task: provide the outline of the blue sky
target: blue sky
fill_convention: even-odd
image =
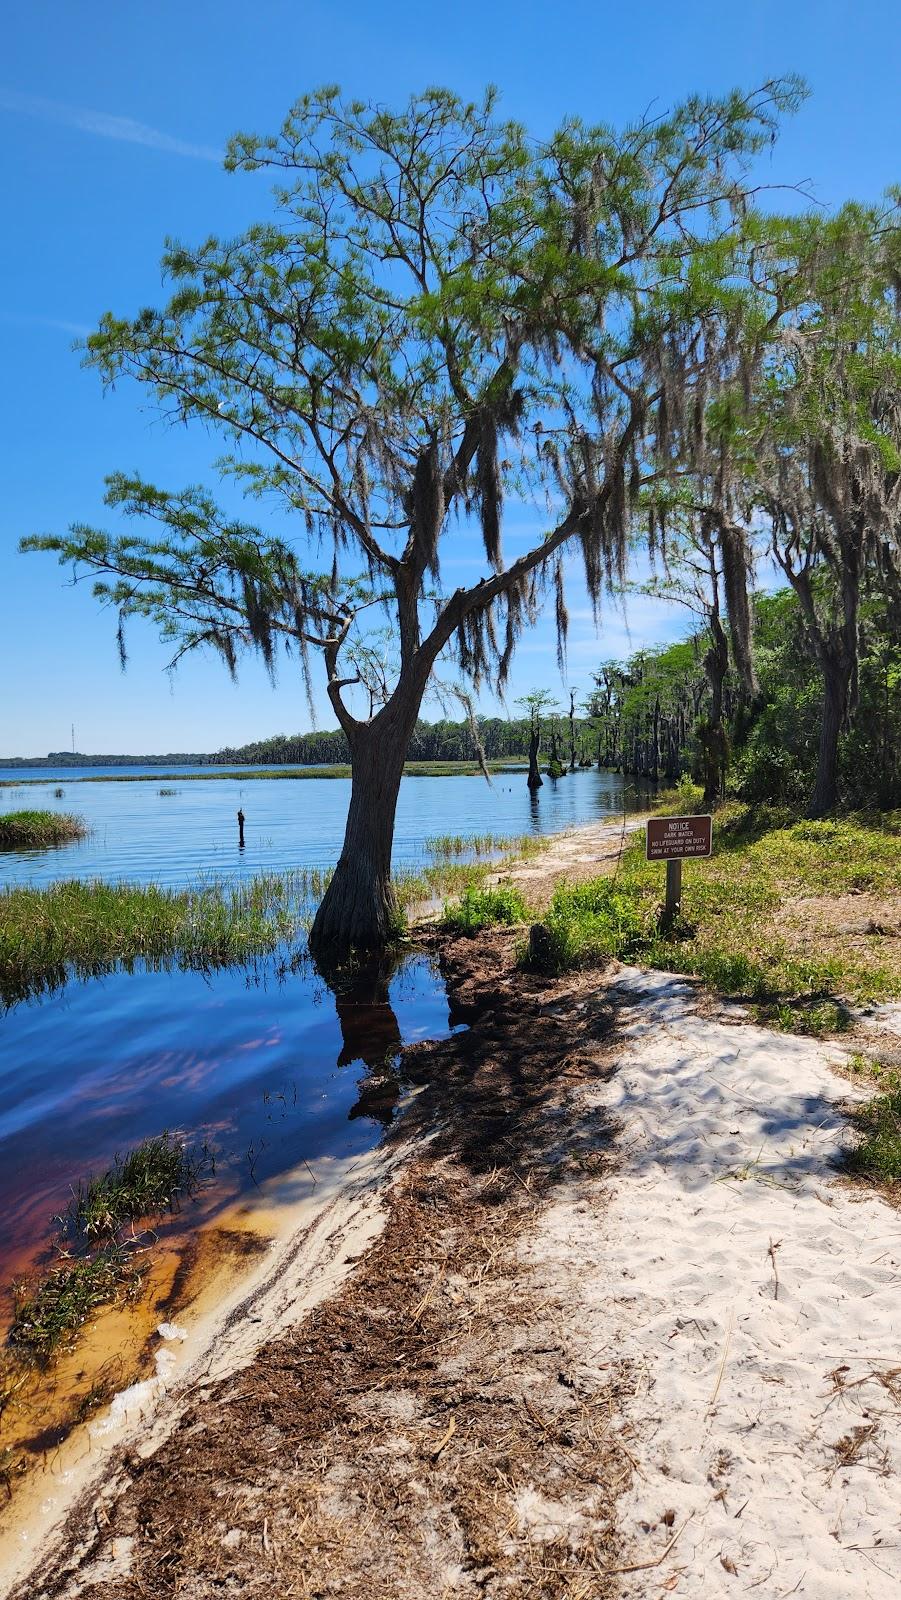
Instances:
[[[103,476],[113,469],[137,470],[168,488],[211,479],[215,441],[162,424],[134,387],[104,396],[95,374],[82,371],[70,344],[108,308],[124,314],[161,299],[158,264],[163,238],[234,232],[266,210],[261,179],[225,175],[216,158],[231,131],[274,129],[297,94],[329,80],[362,97],[399,101],[428,83],[443,82],[469,96],[496,81],[505,109],[541,136],[568,112],[622,123],[696,89],[718,91],[794,70],[806,76],[813,94],[761,170],[766,181],[809,182],[818,199],[832,205],[853,194],[870,199],[901,178],[901,37],[896,6],[885,0],[718,0],[646,0],[638,7],[593,0],[459,0],[447,11],[410,0],[336,4],[259,0],[250,8],[233,0],[36,0],[6,13],[0,79],[0,137],[3,151],[0,322],[5,371],[0,398],[0,605],[0,666],[6,691],[0,702],[0,755],[37,754],[67,746],[73,721],[81,751],[205,750],[309,725],[302,687],[286,668],[274,690],[258,664],[248,664],[234,688],[217,661],[190,660],[169,678],[165,651],[148,629],[133,628],[129,671],[118,672],[111,619],[100,614],[86,587],[73,590],[51,558],[16,554],[20,534],[64,529],[72,520],[102,522]],[[630,604],[628,619],[607,610],[598,637],[578,584],[573,589],[568,681],[586,688],[594,662],[682,632],[685,614],[646,600]],[[510,697],[538,683],[559,687],[552,628],[547,620],[519,648]],[[319,695],[321,725],[333,722]]]

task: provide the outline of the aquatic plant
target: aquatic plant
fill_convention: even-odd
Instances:
[[[128,1281],[133,1286],[140,1270],[132,1254],[114,1241],[95,1254],[78,1259],[64,1261],[33,1287],[23,1284],[14,1285],[14,1318],[8,1335],[11,1346],[42,1362],[48,1360],[67,1337],[72,1335],[84,1324],[95,1309],[114,1300]]]
[[[499,855],[524,858],[538,853],[547,847],[547,839],[531,834],[507,836],[488,833],[468,837],[461,835],[438,835],[427,838],[422,848],[429,854],[441,860],[457,859],[469,855],[477,858]]]
[[[140,1221],[151,1222],[175,1207],[180,1197],[195,1193],[209,1159],[206,1149],[194,1150],[166,1132],[142,1142],[105,1172],[79,1183],[67,1211],[51,1219],[57,1224],[58,1262],[42,1279],[13,1285],[14,1314],[7,1341],[14,1352],[46,1363],[66,1340],[71,1339],[96,1309],[136,1290],[146,1266],[138,1254],[144,1241],[133,1225]]]
[[[206,1151],[191,1151],[179,1139],[165,1132],[157,1137],[146,1140],[122,1158],[118,1157],[107,1172],[78,1183],[67,1210],[55,1219],[66,1234],[92,1239],[113,1236],[124,1223],[175,1209],[181,1197],[194,1191],[207,1161]]]
[[[0,819],[0,849],[35,848],[45,848],[73,841],[86,836],[88,829],[83,819],[76,815],[31,809],[24,809],[8,813]]]
[[[119,962],[176,962],[183,967],[204,970],[242,962],[268,952],[297,930],[303,886],[292,874],[261,874],[238,886],[210,882],[186,891],[94,881],[69,880],[43,888],[13,887],[0,892],[0,1000],[8,1006],[32,994],[61,986],[70,975],[85,977],[96,974]]]

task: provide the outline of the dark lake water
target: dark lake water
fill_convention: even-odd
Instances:
[[[87,839],[50,851],[0,852],[0,883],[45,883],[68,877],[99,877],[183,885],[205,876],[245,875],[264,870],[333,866],[339,853],[350,792],[350,779],[192,779],[167,769],[167,781],[80,782],[64,775],[0,790],[0,813],[33,807],[81,814],[91,831]],[[394,868],[415,867],[424,860],[426,839],[433,835],[511,834],[554,832],[622,809],[623,785],[619,775],[588,768],[556,781],[546,780],[536,800],[530,796],[523,773],[497,773],[489,786],[481,776],[405,777],[401,785],[395,833]],[[236,812],[244,810],[246,850],[238,851]],[[0,771],[0,778],[18,774]]]
[[[366,990],[334,995],[303,962],[286,972],[283,952],[246,969],[213,973],[119,970],[17,1006],[0,1016],[0,1289],[47,1239],[51,1214],[66,1203],[70,1185],[149,1135],[177,1129],[217,1150],[217,1191],[223,1202],[308,1159],[352,1154],[376,1141],[400,1091],[391,1065],[401,1043],[446,1034],[449,1020],[442,982],[426,960],[416,957]],[[184,885],[203,879],[333,864],[339,852],[349,792],[347,779],[224,779],[78,783],[71,772],[40,774],[41,783],[0,789],[0,813],[28,806],[78,812],[92,830],[85,841],[48,852],[0,852],[0,886],[89,877]],[[623,810],[621,779],[588,769],[544,786],[536,802],[530,798],[523,774],[498,774],[489,787],[481,777],[404,778],[398,809],[394,866],[415,866],[424,860],[428,836],[554,832]],[[238,852],[235,815],[240,805],[246,815],[246,850]]]

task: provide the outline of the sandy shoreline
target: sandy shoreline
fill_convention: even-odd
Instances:
[[[132,1600],[221,1595],[416,1600],[425,1595],[527,1600],[714,1599],[747,1589],[768,1599],[889,1600],[901,1581],[901,1211],[842,1177],[838,1162],[851,1134],[842,1108],[856,1093],[834,1070],[845,1048],[753,1026],[738,1006],[712,1006],[688,980],[622,967],[545,981],[515,971],[515,932],[440,947],[455,1016],[468,1030],[405,1052],[405,1070],[418,1093],[382,1148],[340,1174],[307,1218],[297,1217],[228,1303],[197,1317],[153,1418],[112,1440],[85,1480],[66,1535],[14,1593],[16,1600]],[[512,872],[547,893],[559,876],[609,870],[618,855],[621,823],[576,830]],[[897,1005],[871,1019],[871,1030],[898,1031]]]
[[[154,1341],[156,1373],[119,1392],[94,1421],[79,1427],[30,1474],[0,1519],[0,1594],[11,1592],[26,1576],[34,1583],[46,1554],[54,1551],[67,1526],[115,1491],[118,1460],[127,1449],[152,1452],[176,1425],[187,1396],[250,1363],[259,1347],[301,1318],[337,1288],[355,1260],[371,1243],[385,1220],[384,1198],[397,1159],[396,1153],[381,1147],[344,1161],[317,1162],[312,1186],[307,1164],[294,1175],[307,1194],[288,1206],[264,1189],[261,1202],[234,1208],[216,1219],[215,1230],[237,1228],[262,1244],[253,1265],[236,1274],[212,1274],[186,1310],[178,1314],[174,1336],[163,1323],[164,1336]],[[291,1187],[290,1172],[269,1187],[276,1192]]]
[[[116,1453],[126,1449],[135,1436],[158,1440],[175,1424],[183,1395],[198,1381],[198,1372],[211,1381],[245,1365],[263,1340],[271,1338],[335,1288],[342,1276],[338,1262],[361,1253],[384,1220],[382,1198],[389,1187],[400,1153],[382,1148],[343,1164],[329,1160],[316,1164],[315,1182],[311,1187],[309,1166],[275,1180],[253,1203],[242,1204],[217,1217],[202,1237],[244,1233],[260,1246],[253,1265],[205,1272],[187,1307],[179,1308],[176,1320],[188,1336],[170,1341],[150,1337],[146,1353],[135,1346],[129,1359],[141,1369],[135,1380],[89,1423],[80,1425],[17,1485],[13,1502],[0,1510],[0,1593],[5,1593],[42,1558],[77,1503],[97,1491]],[[547,855],[534,865],[524,861],[504,873],[542,884],[581,866],[595,871],[621,843],[621,822],[588,824],[554,837]],[[285,1201],[296,1191],[305,1198]]]

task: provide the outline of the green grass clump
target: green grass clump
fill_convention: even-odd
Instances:
[[[555,891],[549,911],[544,920],[542,938],[532,941],[528,962],[549,974],[556,974],[597,963],[607,957],[620,957],[637,951],[648,932],[648,910],[633,893],[619,887],[615,880],[602,878],[577,885],[562,885]]]
[[[882,1183],[895,1183],[901,1180],[901,1085],[896,1081],[895,1087],[888,1093],[878,1095],[854,1114],[864,1135],[855,1149],[849,1152],[846,1161],[848,1170],[858,1176]]]
[[[14,887],[0,892],[0,999],[6,1006],[47,989],[59,988],[70,975],[93,976],[120,962],[128,964],[140,959],[151,963],[174,961],[183,967],[206,970],[246,960],[269,951],[296,929],[298,918],[295,908],[297,889],[292,876],[261,875],[238,887],[212,883],[186,891],[73,879],[44,888]]]
[[[142,1219],[148,1223],[173,1210],[181,1197],[195,1193],[208,1160],[206,1151],[193,1151],[167,1132],[142,1142],[104,1173],[80,1182],[65,1213],[52,1219],[57,1225],[58,1263],[37,1283],[13,1285],[14,1314],[7,1341],[15,1353],[45,1364],[65,1342],[70,1342],[95,1310],[136,1289],[145,1268],[137,1256],[142,1242],[133,1225]]]
[[[14,1318],[8,1335],[9,1343],[16,1349],[44,1363],[84,1325],[95,1309],[116,1299],[129,1279],[133,1283],[137,1269],[132,1257],[120,1244],[110,1243],[97,1253],[80,1259],[66,1261],[54,1269],[34,1289],[21,1284],[14,1287]]]
[[[445,905],[441,921],[442,928],[447,932],[470,935],[491,926],[516,924],[525,921],[529,913],[521,893],[512,885],[502,884],[494,888],[468,887],[455,903]]]
[[[71,814],[24,809],[8,813],[0,819],[0,849],[37,848],[49,848],[85,837],[88,830],[82,818]]]
[[[57,1219],[66,1232],[90,1239],[113,1236],[124,1223],[175,1209],[182,1194],[194,1192],[205,1157],[188,1151],[182,1143],[166,1132],[144,1142],[115,1163],[106,1173],[79,1183],[67,1211]]]

